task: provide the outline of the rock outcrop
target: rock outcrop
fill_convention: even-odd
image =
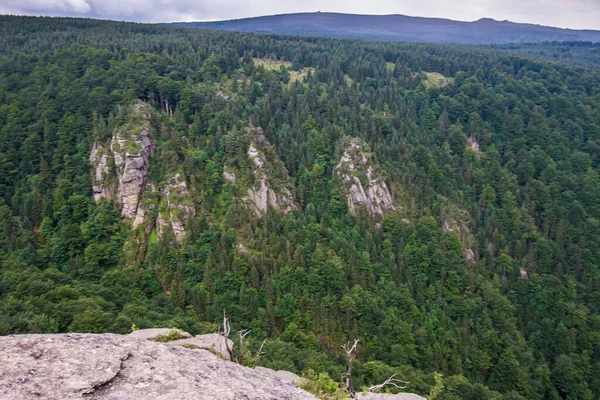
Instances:
[[[147,105],[142,103],[134,105],[132,117],[136,120],[136,124],[127,124],[116,132],[112,139],[110,148],[113,154],[118,176],[117,200],[122,206],[122,216],[127,220],[133,219],[136,213],[142,192],[146,184],[146,179],[150,163],[150,159],[154,153],[156,148],[150,137],[150,125]]]
[[[244,199],[249,201],[251,207],[259,218],[267,212],[269,207],[280,210],[285,214],[295,209],[292,195],[289,189],[282,187],[276,190],[270,182],[267,173],[267,168],[265,168],[266,160],[264,153],[260,151],[255,143],[250,143],[247,154],[253,165],[253,172],[257,183],[253,187],[249,188],[247,194]]]
[[[445,232],[453,233],[457,234],[461,241],[463,245],[463,253],[466,260],[472,263],[476,261],[475,256],[473,249],[474,238],[466,222],[464,222],[459,218],[451,218],[448,216],[444,219],[442,227]],[[464,219],[468,215],[468,211],[461,210],[460,213]]]
[[[95,143],[92,148],[90,155],[90,162],[94,170],[93,183],[92,188],[94,199],[97,202],[104,198],[113,198],[116,192],[117,182],[110,179],[109,160],[109,155],[103,145],[99,143]]]
[[[370,162],[361,145],[357,139],[347,139],[343,141],[343,153],[335,167],[334,173],[335,179],[344,186],[349,210],[354,214],[358,213],[359,208],[365,208],[373,218],[378,215],[384,216],[389,212],[399,209],[400,207],[394,205],[393,198],[391,193],[387,185],[380,175],[376,172],[376,167]]]
[[[136,215],[140,199],[146,183],[150,160],[156,148],[150,136],[150,127],[149,106],[144,103],[139,103],[133,106],[128,122],[115,131],[110,144],[95,143],[92,148],[90,156],[90,161],[94,169],[93,190],[94,198],[97,202],[102,198],[113,198],[116,194],[116,199],[122,206],[122,215],[125,220],[132,220]],[[109,166],[114,163],[114,172]]]
[[[170,335],[178,337],[180,339],[185,339],[190,338],[193,336],[187,332],[174,328],[152,328],[148,329],[142,329],[136,330],[129,334],[128,336],[132,338],[138,339],[158,341],[162,337],[169,337]]]
[[[232,340],[228,339],[226,344],[223,336],[218,334],[202,334],[204,335],[199,335],[189,338],[184,338],[170,342],[171,344],[180,345],[187,345],[191,348],[196,348],[209,351],[217,355],[226,360],[231,361],[231,356],[227,350],[227,346],[231,349],[235,348]]]
[[[476,139],[472,136],[471,135],[468,139],[468,143],[470,147],[470,148],[475,154],[477,158],[480,158],[482,153],[482,151],[479,144]]]
[[[134,331],[127,336],[138,339],[167,342],[171,344],[181,346],[192,349],[197,349],[206,350],[226,360],[231,361],[231,356],[226,348],[233,349],[234,345],[233,340],[227,339],[227,345],[223,336],[219,334],[206,334],[198,335],[194,337],[187,332],[174,328],[153,328],[149,329],[142,329]],[[170,340],[164,339],[175,338]]]
[[[143,191],[143,195],[138,205],[133,223],[132,224],[132,229],[135,229],[146,221],[148,213],[156,207],[156,203],[154,197],[156,197],[157,189],[155,185],[151,183],[147,183]],[[148,235],[151,232],[147,232]]]
[[[180,173],[175,173],[166,186],[161,188],[155,183],[149,182],[147,176],[156,147],[151,137],[150,120],[150,107],[144,103],[139,103],[132,106],[125,123],[116,129],[109,143],[95,143],[91,150],[90,161],[94,170],[93,179],[93,190],[94,198],[97,202],[102,198],[115,198],[122,207],[122,218],[127,221],[132,220],[132,231],[144,224],[145,241],[156,226],[158,238],[162,238],[167,230],[172,230],[176,241],[182,242],[186,234],[184,226],[188,219],[196,214],[193,207],[185,179]],[[149,221],[149,213],[161,204],[159,216]],[[143,243],[136,244],[144,248]]]
[[[175,237],[178,242],[182,242],[186,235],[184,226],[188,219],[195,215],[195,210],[191,203],[190,197],[186,182],[180,174],[176,173],[172,178],[168,186],[163,189],[164,198],[166,202],[157,219],[157,233],[159,238],[162,238],[168,227],[171,227]]]
[[[309,381],[305,378],[303,378],[291,372],[282,370],[277,371],[272,369],[259,366],[255,366],[254,370],[264,375],[268,375],[287,383],[293,384],[297,386],[301,386]]]
[[[20,335],[0,337],[0,398],[16,400],[43,399],[49,400],[94,399],[116,400],[159,399],[185,399],[210,400],[215,399],[280,400],[316,400],[314,396],[284,381],[236,364],[222,360],[206,351],[196,351],[166,343],[160,343],[112,334],[62,334],[58,335]]]

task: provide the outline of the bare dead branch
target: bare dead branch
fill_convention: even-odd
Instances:
[[[227,351],[230,356],[230,360],[234,360],[233,348],[230,348],[229,341],[228,339],[231,331],[230,323],[225,311],[223,311],[223,330],[222,334],[224,338]]]
[[[350,346],[350,341],[346,344],[341,346],[347,355],[347,367],[345,388],[349,394],[351,398],[354,398],[356,393],[353,386],[352,379],[352,372],[353,362],[356,357],[358,350],[358,345],[359,339],[355,339],[355,340],[352,346]]]
[[[244,338],[252,331],[247,329],[248,330],[244,330],[238,331],[239,343],[240,344],[239,349],[239,360],[237,360],[238,364],[239,364],[243,365],[244,357]]]
[[[389,385],[393,386],[399,389],[404,389],[408,386],[399,386],[399,384],[408,385],[409,383],[410,382],[400,380],[398,379],[394,379],[394,377],[398,374],[394,374],[390,377],[384,382],[378,385],[371,386],[368,390],[370,392],[374,392],[377,390],[381,389],[386,386]]]
[[[264,354],[263,350],[262,350],[265,343],[266,343],[267,339],[265,338],[262,343],[261,346],[260,346],[257,354],[260,356],[260,355]]]

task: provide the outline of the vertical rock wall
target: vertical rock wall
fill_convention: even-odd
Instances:
[[[401,207],[394,205],[392,195],[386,183],[376,172],[376,166],[371,164],[360,143],[355,139],[348,139],[343,142],[343,153],[335,167],[334,172],[334,177],[343,187],[346,195],[348,207],[351,213],[356,214],[360,208],[366,209],[373,218],[377,215],[384,216],[389,212],[393,211]]]

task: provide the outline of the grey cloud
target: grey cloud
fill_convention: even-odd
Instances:
[[[410,0],[305,0],[301,2],[280,0],[75,0],[0,0],[0,14],[50,15],[55,16],[60,15],[149,22],[190,21],[226,19],[294,12],[317,11],[331,11],[370,14],[403,14],[416,16],[439,17],[469,21],[485,17],[579,29],[600,29],[600,0],[422,0],[418,1]]]

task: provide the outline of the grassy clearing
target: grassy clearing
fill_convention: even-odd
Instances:
[[[289,71],[290,77],[290,84],[298,81],[302,82],[308,74],[308,72],[314,73],[314,68],[308,67],[303,68],[299,71],[295,71],[291,70],[292,66],[292,62],[286,61],[275,60],[269,59],[253,58],[255,66],[261,65],[268,71],[279,71],[282,66]]]
[[[310,67],[306,67],[299,71],[290,71],[290,83],[294,83],[294,82],[298,81],[302,82],[306,77],[307,76],[309,71],[313,74],[314,74],[314,68]]]
[[[253,61],[256,67],[257,66],[261,65],[267,70],[275,70],[279,71],[281,66],[283,66],[287,69],[291,68],[292,64],[292,63],[288,61],[284,61],[268,59],[257,58],[253,58]]]
[[[348,87],[351,87],[354,81],[353,80],[348,74],[344,74],[344,78],[345,82]]]
[[[425,76],[423,83],[426,88],[436,88],[443,87],[453,82],[454,82],[454,78],[450,78],[438,73],[434,72],[425,72],[421,73]]]

